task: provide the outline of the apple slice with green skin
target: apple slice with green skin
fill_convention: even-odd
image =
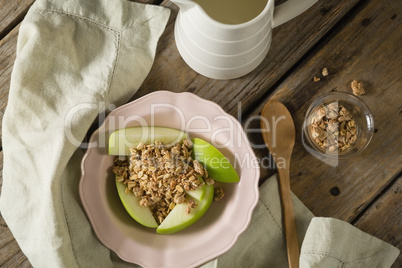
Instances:
[[[187,191],[186,192],[189,196],[197,200],[202,200],[204,198],[206,190],[205,184],[203,186],[196,189],[195,190]],[[205,183],[204,180],[199,176],[198,175],[198,179],[204,183]]]
[[[139,223],[147,227],[154,228],[158,227],[156,220],[155,220],[149,207],[144,207],[140,206],[139,202],[139,198],[132,193],[125,193],[126,186],[120,182],[116,182],[117,190],[122,203],[126,210],[130,215],[134,219]]]
[[[131,127],[118,130],[112,133],[109,138],[109,155],[129,155],[130,153],[129,148],[135,148],[141,143],[154,143],[155,141],[159,141],[166,145],[167,144],[174,144],[179,142],[187,138],[187,134],[179,130],[165,127]]]
[[[200,219],[206,212],[210,206],[213,200],[214,193],[214,189],[213,185],[204,185],[205,189],[205,194],[203,200],[195,200],[196,207],[191,210],[190,214],[186,214],[187,203],[178,204],[173,209],[155,231],[159,234],[172,234],[182,230],[188,227]]]
[[[219,150],[209,143],[201,139],[197,138],[192,139],[193,144],[192,153],[192,158],[199,161],[200,163],[204,165],[207,170],[210,177],[215,180],[221,182],[230,183],[234,182],[238,182],[240,179],[237,173],[233,167],[227,159]]]
[[[119,196],[124,207],[131,217],[139,223],[147,227],[154,228],[158,227],[157,223],[153,216],[149,207],[143,207],[139,205],[139,198],[132,193],[125,193],[126,186],[122,183],[116,181],[116,185]],[[206,191],[208,187],[204,184],[203,186],[191,191],[185,192],[192,198],[198,200],[202,200],[205,196]],[[203,181],[201,177],[198,178]]]

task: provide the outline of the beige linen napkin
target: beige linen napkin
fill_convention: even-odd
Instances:
[[[100,243],[93,232],[80,203],[78,185],[81,174],[80,167],[83,152],[78,148],[95,118],[112,104],[119,105],[127,101],[136,91],[148,73],[152,65],[157,42],[167,22],[169,11],[165,8],[132,3],[122,0],[37,0],[30,10],[20,28],[16,59],[12,75],[9,99],[3,122],[3,145],[4,155],[3,184],[0,200],[1,212],[20,246],[34,267],[136,267],[122,261]],[[303,241],[301,260],[302,267],[389,267],[399,253],[397,249],[360,231],[346,223],[332,219],[314,218],[311,213],[297,198],[293,197],[299,241]],[[287,267],[286,252],[277,180],[274,175],[261,186],[259,202],[254,212],[250,226],[241,236],[233,248],[204,267]]]
[[[360,230],[346,222],[331,218],[314,217],[298,198],[292,195],[299,242],[301,247],[300,262],[300,268],[336,268],[368,268],[373,267],[386,268],[392,265],[399,254],[398,249]],[[207,264],[205,268],[217,267],[221,268],[242,267],[271,267],[275,268],[288,267],[282,215],[277,177],[272,175],[260,188],[260,198],[252,217],[251,223],[247,230],[240,236],[233,248],[212,263]]]
[[[380,267],[390,267],[398,256],[400,252],[398,249],[368,234],[361,231],[355,227],[343,221],[330,218],[313,218],[308,228],[301,250],[300,266],[305,268],[310,267],[332,267],[355,268]]]
[[[117,258],[97,240],[81,206],[78,194],[78,183],[81,175],[80,164],[83,154],[78,147],[97,116],[112,104],[119,105],[128,101],[143,82],[153,63],[157,43],[166,25],[171,10],[162,7],[134,3],[124,0],[36,0],[22,23],[19,32],[16,58],[12,74],[9,98],[3,121],[3,146],[4,156],[3,183],[0,202],[1,213],[24,253],[34,267],[108,267],[129,266]]]

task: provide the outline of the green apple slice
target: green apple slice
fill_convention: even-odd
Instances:
[[[124,207],[131,217],[139,223],[147,227],[154,228],[158,227],[157,223],[148,207],[143,207],[139,205],[139,198],[132,193],[126,193],[125,190],[126,186],[120,182],[116,182],[116,184],[119,196]],[[192,198],[195,199],[196,202],[202,200],[205,196],[206,191],[208,186],[204,184],[203,186],[194,190],[185,192]],[[185,205],[184,209],[187,207]]]
[[[129,155],[130,153],[129,148],[137,147],[141,143],[153,143],[158,140],[164,144],[174,144],[179,142],[187,138],[187,134],[183,132],[176,129],[169,128],[163,127],[131,127],[118,130],[112,133],[109,138],[109,155]]]
[[[200,201],[195,199],[195,203],[198,205],[192,209],[190,214],[186,214],[187,203],[178,204],[174,208],[156,230],[158,234],[172,234],[184,229],[188,227],[194,223],[202,217],[206,212],[210,206],[212,202],[214,194],[214,187],[211,185],[204,185],[205,189],[205,193],[204,198]]]
[[[206,186],[204,183],[204,185],[194,190],[188,191],[185,192],[191,197],[197,200],[202,200],[204,198],[206,190]],[[198,175],[198,179],[203,182],[205,181],[199,176]]]
[[[147,227],[154,228],[158,227],[156,220],[155,220],[149,207],[144,207],[140,206],[139,202],[139,198],[132,193],[126,193],[125,190],[126,186],[120,182],[116,182],[116,184],[119,196],[122,202],[124,207],[131,217],[139,223]]]
[[[210,177],[215,180],[221,182],[229,183],[234,182],[238,182],[240,179],[238,175],[233,167],[227,159],[219,150],[209,143],[201,139],[197,138],[192,139],[193,144],[192,153],[192,158],[199,161],[200,163],[204,165],[207,170]]]

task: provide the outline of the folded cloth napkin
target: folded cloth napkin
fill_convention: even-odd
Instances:
[[[136,267],[121,260],[100,243],[93,232],[81,205],[78,190],[80,175],[80,164],[83,154],[79,147],[93,121],[112,104],[119,105],[127,101],[137,90],[152,66],[157,42],[167,22],[170,10],[160,7],[131,3],[124,0],[98,0],[94,1],[76,0],[60,1],[36,0],[20,27],[16,59],[12,75],[9,101],[3,121],[3,185],[0,200],[0,210],[21,248],[34,267]],[[397,249],[360,231],[346,223],[334,219],[314,218],[312,214],[297,198],[293,197],[299,241],[302,242],[301,267],[389,267],[399,253]],[[239,238],[234,247],[217,259],[208,263],[204,267],[287,267],[287,260],[277,179],[274,175],[261,186],[260,200],[254,212],[250,226]]]
[[[17,54],[12,74],[8,103],[3,120],[3,150],[4,154],[3,181],[0,203],[1,213],[21,248],[34,267],[116,267],[129,265],[121,261],[98,241],[81,207],[78,192],[78,182],[81,174],[80,165],[83,154],[78,148],[96,117],[112,104],[117,106],[127,102],[134,94],[148,74],[154,59],[157,43],[166,26],[171,11],[163,7],[130,2],[125,0],[36,0],[20,26],[18,39]]]
[[[299,242],[301,247],[300,262],[300,268],[326,268],[339,267],[348,268],[390,267],[399,255],[399,250],[391,245],[360,230],[346,222],[337,219],[316,217],[309,211],[298,198],[292,195]],[[260,188],[260,198],[252,217],[252,221],[247,229],[239,238],[234,247],[214,261],[206,265],[205,268],[217,267],[221,268],[226,267],[288,267],[284,228],[282,222],[282,214],[278,184],[276,176],[271,176]]]

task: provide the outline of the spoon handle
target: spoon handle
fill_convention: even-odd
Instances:
[[[289,164],[284,168],[278,168],[279,178],[280,191],[283,210],[283,218],[285,230],[287,250],[289,266],[291,268],[299,268],[299,247],[294,215],[292,201],[291,191],[290,187],[290,183]],[[289,163],[290,161],[285,162]]]

